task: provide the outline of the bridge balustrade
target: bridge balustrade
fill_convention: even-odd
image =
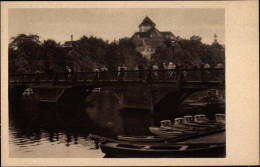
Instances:
[[[74,73],[72,76],[73,79],[74,77],[74,81],[81,82],[90,82],[94,80],[100,76],[96,76],[96,73],[94,72],[77,72],[79,73]]]
[[[187,82],[211,82],[224,81],[225,77],[225,73],[224,69],[187,69],[183,70],[144,70],[136,71],[138,70],[132,71],[116,71],[94,72],[78,72],[66,74],[62,73],[47,73],[25,74],[9,74],[9,82],[14,83],[57,83],[62,82],[92,82],[99,81],[97,82],[114,81],[134,81],[147,80],[156,82],[157,81],[161,81],[180,82],[178,81]]]
[[[188,70],[184,70],[181,77],[186,81],[199,82],[203,81],[206,82],[214,82],[220,81],[218,82],[224,81],[225,77],[225,74],[223,69],[203,69],[205,70],[197,69],[186,69]]]

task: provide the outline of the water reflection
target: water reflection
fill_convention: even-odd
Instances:
[[[60,105],[39,103],[35,97],[28,97],[17,100],[10,100],[9,109],[9,130],[10,157],[34,157],[41,158],[48,157],[52,158],[59,157],[70,158],[74,157],[78,158],[83,157],[104,157],[104,155],[101,151],[97,142],[91,140],[88,136],[91,133],[110,138],[114,138],[118,135],[151,135],[149,131],[148,127],[152,125],[158,125],[160,120],[165,119],[174,119],[174,117],[179,116],[178,108],[171,113],[158,112],[151,114],[150,111],[140,110],[122,110],[118,100],[110,91],[102,91],[100,92],[94,92],[88,96],[84,104],[58,104]]]

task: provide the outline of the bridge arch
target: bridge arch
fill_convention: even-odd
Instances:
[[[85,99],[96,87],[94,86],[77,86],[75,87],[60,89],[57,90],[56,99],[57,99],[57,103],[84,103]]]
[[[206,89],[180,89],[176,91],[173,91],[165,93],[165,95],[159,99],[157,101],[154,105],[154,110],[155,112],[161,110],[159,111],[170,112],[178,110],[180,104],[186,99],[194,93],[197,92],[204,90]]]

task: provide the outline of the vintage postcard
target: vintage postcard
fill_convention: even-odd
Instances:
[[[258,81],[259,43],[257,6],[259,2],[255,1],[188,2],[170,2],[153,1],[149,2],[1,2],[1,40],[3,44],[1,50],[1,102],[2,166],[105,166],[118,165],[145,166],[214,165],[257,165],[259,161],[259,110]]]

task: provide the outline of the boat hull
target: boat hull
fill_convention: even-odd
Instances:
[[[106,143],[106,141],[102,142],[100,146],[103,153],[105,153],[107,158],[113,158],[111,157],[120,158],[207,158],[216,158],[225,157],[225,144],[217,145],[210,147],[206,146],[201,148],[186,150],[176,150],[176,147],[180,147],[177,145],[165,145],[151,146],[150,148],[146,149],[147,145],[140,149],[140,146],[136,145],[126,145],[118,143],[110,144]],[[120,145],[124,146],[128,146],[126,147],[120,147]]]
[[[170,128],[169,129],[165,128],[153,127],[149,127],[150,132],[155,135],[159,136],[168,137],[181,136],[189,134],[193,134],[197,132],[189,131],[180,131],[174,130]]]
[[[153,136],[126,136],[120,135],[122,136],[117,136],[118,140],[124,141],[135,142],[159,142],[166,141],[167,139],[167,137]],[[175,137],[177,136],[173,136],[171,137]]]

